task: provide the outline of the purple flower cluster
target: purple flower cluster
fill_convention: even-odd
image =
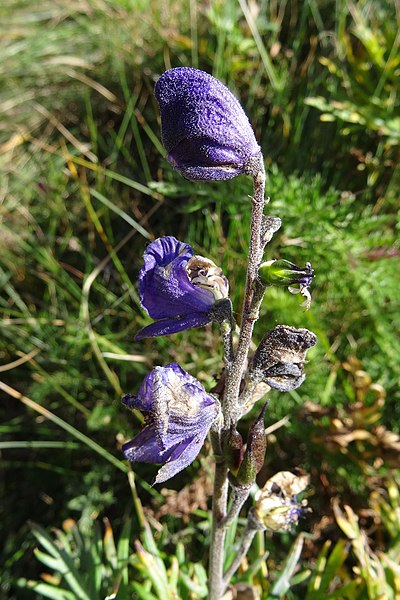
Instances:
[[[160,78],[155,87],[155,95],[159,103],[161,114],[162,140],[168,154],[168,160],[188,180],[226,180],[243,173],[253,174],[254,165],[260,161],[260,150],[248,119],[238,101],[226,86],[206,72],[192,68],[179,67],[168,70]]]
[[[122,399],[126,405],[143,413],[146,423],[142,431],[132,440],[123,446],[123,453],[128,460],[162,465],[154,483],[161,483],[172,477],[192,462],[199,452],[207,434],[220,409],[219,401],[212,395],[207,394],[203,386],[176,363],[163,367],[156,367],[145,379],[137,396],[128,394]],[[148,246],[144,255],[144,264],[139,275],[139,293],[142,306],[155,321],[137,334],[136,339],[176,333],[190,327],[198,327],[209,323],[213,318],[215,304],[227,298],[229,289],[228,282],[221,270],[211,260],[194,254],[191,247],[170,235],[156,240]]]
[[[163,464],[158,473],[154,483],[163,483],[192,463],[200,451],[210,427],[217,417],[220,409],[219,401],[213,396],[207,393],[201,383],[185,371],[176,362],[163,367],[156,367],[145,378],[137,396],[128,394],[122,400],[129,408],[139,410],[145,416],[146,424],[142,431],[132,440],[123,445],[123,452],[127,460],[155,464]]]
[[[162,139],[172,165],[188,180],[226,180],[242,174],[255,175],[263,173],[261,152],[248,119],[238,101],[222,83],[207,73],[193,68],[175,68],[165,72],[154,87],[161,114]],[[137,333],[136,340],[175,333],[193,327],[201,327],[213,321],[221,323],[227,354],[233,354],[232,333],[233,320],[228,281],[220,268],[207,258],[195,255],[191,246],[171,236],[164,236],[149,244],[144,255],[144,263],[139,275],[139,294],[141,305],[154,321]],[[206,392],[202,384],[174,362],[164,367],[155,367],[145,378],[137,395],[126,394],[122,400],[129,408],[140,411],[145,416],[145,425],[135,438],[123,445],[123,452],[127,460],[161,465],[154,483],[163,483],[191,464],[198,454],[211,427],[220,413],[220,403],[216,397]],[[277,326],[265,335],[255,353],[247,373],[247,385],[243,398],[252,397],[260,385],[283,391],[295,390],[303,381],[306,353],[316,342],[316,337],[306,329],[296,329],[286,326]],[[231,483],[239,489],[252,484],[264,461],[266,443],[264,425],[265,406],[248,434],[246,450],[235,425],[223,440],[223,450],[232,475]],[[254,512],[257,522],[271,530],[287,529],[298,520],[301,508],[294,496],[297,488],[304,487],[305,480],[294,480],[284,473],[266,485]],[[314,273],[308,262],[303,269],[286,260],[263,262],[259,268],[257,286],[286,285],[292,293],[298,292],[305,298],[307,308],[311,298],[308,292]],[[262,248],[280,226],[280,219],[264,216],[260,236]]]

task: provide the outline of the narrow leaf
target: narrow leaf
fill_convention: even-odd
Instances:
[[[73,593],[66,590],[43,583],[30,580],[20,579],[17,583],[18,587],[24,588],[28,588],[36,593],[53,600],[76,600],[76,597]]]
[[[274,584],[270,593],[272,598],[280,598],[291,588],[290,580],[297,566],[300,557],[304,542],[304,538],[302,534],[300,534],[292,546],[290,553],[284,564],[283,570],[279,578]]]

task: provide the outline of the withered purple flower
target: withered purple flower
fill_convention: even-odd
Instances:
[[[298,503],[297,495],[306,489],[309,484],[309,476],[301,471],[297,474],[288,471],[284,471],[276,474],[268,480],[264,486],[256,495],[256,504],[252,512],[252,517],[264,527],[272,531],[289,531],[292,527],[298,523],[299,518],[304,511],[307,504],[306,499]]]
[[[166,71],[160,78],[155,87],[155,95],[160,106],[161,115],[162,141],[168,153],[168,160],[188,180],[223,180],[232,178],[243,173],[252,175],[256,173],[261,159],[260,150],[248,119],[238,101],[228,88],[217,79],[205,72],[194,68],[178,67]]]
[[[262,381],[271,387],[280,391],[288,391],[298,388],[305,379],[304,369],[307,351],[317,343],[317,336],[305,328],[298,329],[284,325],[277,325],[264,336],[255,353],[249,375],[250,380],[254,385]]]
[[[141,305],[156,322],[140,330],[135,339],[139,339],[175,333],[191,327],[200,327],[212,321],[215,302],[227,298],[229,290],[228,282],[221,269],[210,260],[200,256],[195,256],[191,247],[171,236],[165,236],[154,241],[148,246],[144,255],[144,264],[139,275],[139,292]]]
[[[132,440],[123,445],[122,451],[129,461],[163,465],[158,472],[155,483],[165,482],[193,462],[200,450],[211,426],[218,416],[220,409],[220,403],[215,397],[207,393],[201,383],[185,371],[176,362],[163,367],[156,367],[145,378],[137,396],[128,394],[121,400],[130,408],[139,410],[145,416],[146,424],[140,433]]]

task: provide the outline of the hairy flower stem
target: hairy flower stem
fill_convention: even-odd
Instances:
[[[226,529],[223,523],[226,513],[228,487],[227,472],[227,468],[224,462],[216,462],[215,466],[214,489],[212,508],[212,530],[209,567],[209,600],[220,600],[224,591],[223,578],[224,554],[224,545]]]
[[[258,317],[258,311],[262,298],[256,285],[258,270],[262,257],[264,245],[261,238],[265,200],[265,170],[261,154],[253,175],[254,187],[254,195],[252,199],[252,211],[249,252],[245,294],[238,345],[233,361],[226,360],[226,379],[224,395],[222,406],[224,421],[221,434],[223,435],[229,430],[231,425],[235,425],[240,416],[241,410],[239,403],[240,384],[245,367],[252,336],[254,324]],[[212,525],[209,572],[209,600],[220,600],[227,584],[223,577],[224,547],[225,536],[227,527],[238,513],[241,507],[240,503],[235,503],[234,512],[230,511],[229,520],[226,520],[228,488],[227,469],[225,462],[216,462],[214,483]],[[221,436],[218,444],[215,438],[218,434],[214,433],[213,449],[220,448]],[[225,343],[225,357],[230,356],[229,345]]]
[[[224,421],[224,429],[228,430],[232,424],[235,424],[240,416],[238,401],[242,376],[245,368],[255,322],[258,317],[258,310],[262,297],[258,299],[255,307],[253,302],[256,286],[258,267],[262,259],[263,247],[261,236],[265,198],[265,172],[263,161],[260,160],[258,173],[254,177],[254,195],[252,199],[252,213],[250,242],[246,286],[238,345],[233,364],[227,373],[225,391],[223,403]]]
[[[230,367],[233,361],[234,356],[232,335],[232,331],[233,319],[226,319],[221,323],[220,330],[222,335],[224,351],[224,361],[226,368]]]
[[[240,488],[234,489],[232,496],[231,503],[230,507],[226,516],[221,525],[227,528],[230,526],[238,515],[243,505],[247,499],[250,493],[251,485]]]
[[[258,528],[254,527],[254,525],[250,520],[243,532],[240,547],[233,561],[227,570],[224,574],[223,581],[223,591],[227,587],[232,577],[240,566],[243,559],[247,554]]]

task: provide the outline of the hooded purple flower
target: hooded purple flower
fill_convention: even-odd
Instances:
[[[136,336],[136,340],[144,338],[175,333],[191,327],[200,327],[212,321],[211,311],[216,301],[228,297],[228,283],[221,270],[211,260],[198,256],[194,256],[192,248],[188,245],[171,236],[165,236],[154,241],[148,246],[144,255],[144,264],[139,275],[139,292],[141,305],[156,322],[142,329]]]
[[[161,483],[169,479],[193,462],[200,450],[211,426],[217,417],[220,410],[219,400],[207,393],[201,383],[185,371],[176,362],[164,367],[157,367],[151,371],[144,380],[137,396],[128,394],[121,400],[129,407],[140,411],[146,416],[146,425],[134,439],[123,445],[123,452],[127,460],[155,464],[163,464],[158,473],[154,483]]]
[[[161,115],[162,141],[168,153],[168,160],[188,180],[223,180],[232,178],[243,173],[254,175],[261,159],[261,152],[248,119],[238,101],[226,86],[206,72],[192,68],[181,67],[167,70],[160,78],[155,87],[155,95],[160,106]]]

